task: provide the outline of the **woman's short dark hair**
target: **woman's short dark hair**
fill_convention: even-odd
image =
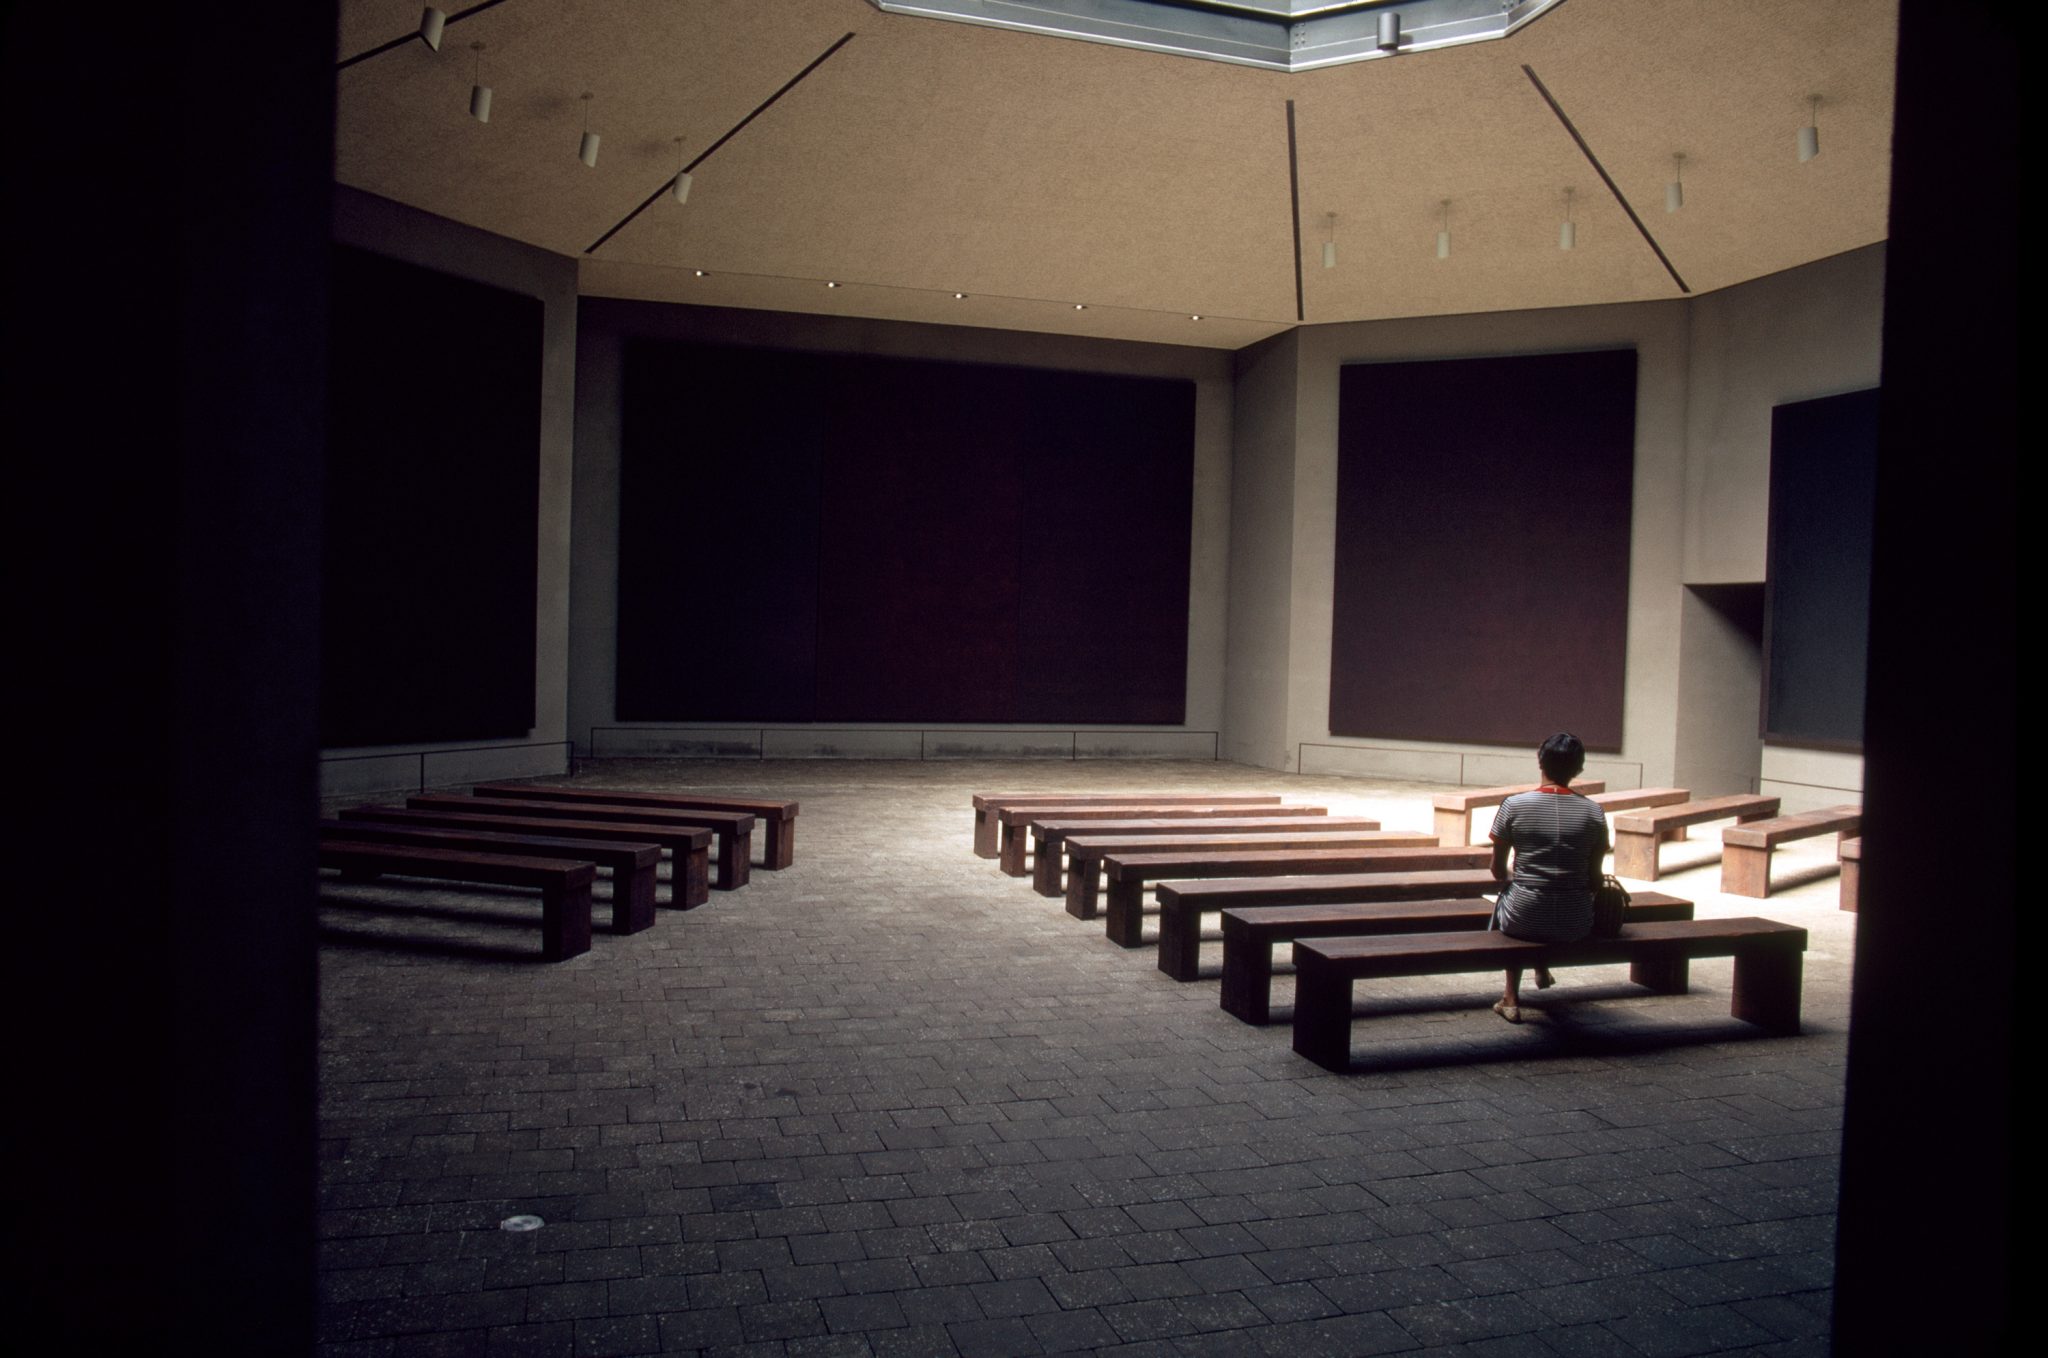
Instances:
[[[1568,732],[1560,732],[1545,740],[1538,750],[1539,765],[1545,777],[1560,786],[1566,785],[1583,771],[1585,760],[1585,749],[1579,738]]]

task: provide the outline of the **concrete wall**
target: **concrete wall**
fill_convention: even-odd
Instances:
[[[572,260],[339,185],[334,190],[333,239],[394,258],[541,299],[545,309],[541,403],[540,498],[536,612],[536,722],[524,740],[430,742],[321,752],[321,794],[328,798],[566,771],[568,759],[571,486],[576,368],[576,263]]]
[[[1338,377],[1342,364],[1633,347],[1639,364],[1623,749],[1589,761],[1589,773],[1620,787],[1681,782],[1680,772],[1720,791],[1759,784],[1800,806],[1853,799],[1861,763],[1851,756],[1764,750],[1755,734],[1756,656],[1751,648],[1686,599],[1685,585],[1763,580],[1771,406],[1876,384],[1882,319],[1883,246],[1874,246],[1702,297],[1654,303],[1304,327],[1240,354],[1225,753],[1230,758],[1277,769],[1481,784],[1519,780],[1528,773],[1529,753],[1475,745],[1331,737],[1328,714],[1334,560]]]
[[[1285,687],[1268,684],[1240,699],[1248,709],[1284,709],[1285,749],[1275,767],[1302,771],[1479,783],[1520,780],[1532,765],[1530,752],[1472,745],[1332,737],[1328,717],[1335,537],[1339,368],[1350,363],[1633,347],[1639,359],[1633,537],[1623,749],[1592,761],[1588,771],[1618,788],[1669,780],[1676,746],[1678,598],[1686,360],[1684,304],[1672,302],[1306,327],[1300,330],[1288,628],[1290,663]]]
[[[1127,757],[1215,759],[1224,722],[1226,593],[1231,523],[1232,355],[1213,350],[933,325],[586,298],[583,304],[577,357],[569,731],[579,753],[703,757],[1015,758],[1052,759]],[[853,726],[618,723],[615,710],[621,369],[625,340],[631,336],[1191,379],[1196,389],[1186,720],[1180,726],[1133,729],[868,725]]]

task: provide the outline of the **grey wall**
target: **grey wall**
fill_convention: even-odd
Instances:
[[[931,758],[983,755],[1059,758],[1096,756],[1214,757],[1224,720],[1225,587],[1230,534],[1232,406],[1231,356],[1220,351],[958,327],[590,298],[583,301],[577,356],[569,730],[579,753],[732,756]],[[774,728],[721,724],[616,723],[615,698],[621,367],[625,339],[633,336],[1191,379],[1196,387],[1194,506],[1191,539],[1186,721],[1179,727],[1113,731],[1016,726],[985,729],[786,725]],[[732,507],[732,513],[773,513],[773,488],[765,486],[757,503]],[[1075,512],[1113,520],[1114,504],[1075,503]],[[705,599],[707,627],[716,602]]]
[[[540,501],[536,612],[536,722],[524,741],[426,743],[322,751],[321,794],[333,797],[565,771],[568,757],[571,481],[573,458],[577,272],[573,260],[345,187],[335,187],[333,239],[397,259],[541,299],[545,309],[541,417]]]
[[[1854,757],[1761,749],[1750,721],[1747,749],[1724,748],[1743,729],[1741,689],[1757,684],[1753,660],[1700,617],[1687,628],[1684,584],[1762,581],[1771,406],[1871,385],[1877,382],[1884,250],[1878,245],[1699,298],[1654,303],[1306,327],[1240,355],[1225,750],[1235,759],[1273,768],[1485,784],[1526,776],[1529,752],[1460,744],[1332,738],[1327,722],[1333,561],[1338,370],[1345,363],[1532,353],[1629,345],[1639,354],[1635,481],[1623,750],[1588,768],[1617,787],[1673,783],[1681,770],[1719,783],[1761,765],[1757,780],[1795,805],[1846,799],[1861,782]],[[1713,720],[1686,719],[1688,694],[1713,702]]]
[[[1686,584],[1764,580],[1772,406],[1876,386],[1880,380],[1886,250],[1881,243],[1706,295],[1688,305],[1691,358],[1688,385],[1684,574]],[[1764,745],[1753,735],[1747,745],[1757,761],[1757,790],[1779,796],[1788,812],[1861,800],[1862,760],[1859,755]],[[1743,660],[1710,647],[1688,651],[1688,686],[1722,693],[1739,680]],[[1726,756],[1695,743],[1685,751],[1688,766],[1705,766]]]

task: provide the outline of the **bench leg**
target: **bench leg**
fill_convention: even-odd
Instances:
[[[1273,974],[1272,943],[1230,934],[1226,928],[1220,1002],[1223,1010],[1246,1023],[1260,1025],[1270,1022],[1271,993]]]
[[[1842,859],[1840,866],[1840,901],[1839,908],[1844,911],[1858,912],[1860,889],[1860,860]]]
[[[733,890],[746,885],[750,878],[752,834],[747,832],[717,835],[718,865],[717,890]]]
[[[1177,902],[1171,905],[1162,900],[1159,921],[1157,969],[1176,981],[1192,981],[1198,979],[1202,911]]]
[[[1653,833],[1618,832],[1614,835],[1613,856],[1613,871],[1615,876],[1642,881],[1656,881],[1658,876],[1658,853],[1659,837]]]
[[[1804,952],[1782,947],[1737,952],[1734,961],[1734,980],[1731,1015],[1779,1034],[1799,1032]]]
[[[795,827],[794,816],[786,819],[771,819],[766,822],[763,867],[768,870],[778,870],[790,867],[793,863],[793,851]]]
[[[1060,867],[1062,854],[1058,847],[1048,851],[1045,836],[1036,837],[1032,863],[1032,876],[1034,889],[1042,896],[1056,898],[1062,895],[1062,888]]]
[[[1027,839],[1019,826],[1014,824],[1000,825],[1000,848],[998,856],[998,867],[1006,876],[1025,876]]]
[[[588,952],[591,940],[591,889],[586,881],[581,887],[570,889],[543,888],[543,956],[550,962],[561,961]]]
[[[1433,807],[1433,831],[1440,845],[1448,847],[1461,847],[1468,843],[1470,834],[1469,815],[1465,812]]]
[[[1683,994],[1689,992],[1689,958],[1680,952],[1663,957],[1639,956],[1630,962],[1630,978],[1633,983],[1662,994]]]
[[[1768,898],[1769,892],[1769,872],[1771,849],[1725,844],[1722,851],[1722,876],[1721,889],[1723,893],[1758,899]]]
[[[1292,1047],[1295,1052],[1327,1070],[1343,1072],[1349,1070],[1352,987],[1350,979],[1312,966],[1298,967],[1292,1031]]]
[[[1077,862],[1070,860],[1066,886],[1065,899],[1067,913],[1079,919],[1094,919],[1097,913],[1098,879],[1101,871],[1099,858]]]
[[[993,858],[998,857],[997,822],[992,812],[977,808],[974,813],[974,852],[978,857]]]
[[[655,922],[655,886],[656,864],[652,864],[641,870],[614,870],[613,875],[613,907],[612,930],[618,934],[632,934],[649,927]]]
[[[1110,941],[1124,948],[1136,948],[1143,945],[1143,878],[1113,878],[1108,885],[1105,909],[1105,932]]]
[[[678,908],[689,909],[705,904],[709,898],[709,847],[696,849],[673,855],[672,903]]]

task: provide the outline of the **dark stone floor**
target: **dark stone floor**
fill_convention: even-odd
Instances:
[[[972,792],[1128,788],[1278,792],[1380,816],[1391,828],[1428,828],[1427,786],[1288,776],[1221,763],[613,762],[581,775],[612,786],[719,788],[801,800],[796,865],[626,939],[600,932],[587,956],[540,964],[537,903],[507,891],[322,884],[321,1337],[323,1354],[1016,1355],[1090,1351],[1137,1355],[1825,1353],[1853,923],[1824,879],[1760,902],[1719,898],[1711,843],[1671,846],[1682,870],[1658,884],[1712,914],[1763,914],[1811,929],[1803,1035],[1768,1039],[1728,1017],[1729,962],[1695,963],[1692,995],[1648,996],[1617,967],[1567,972],[1521,1028],[1497,1020],[1487,978],[1429,978],[1361,987],[1352,1075],[1329,1075],[1291,1054],[1286,1026],[1248,1028],[1218,1009],[1215,981],[1178,984],[970,851]],[[517,1213],[545,1219],[530,1233],[498,1228]]]

